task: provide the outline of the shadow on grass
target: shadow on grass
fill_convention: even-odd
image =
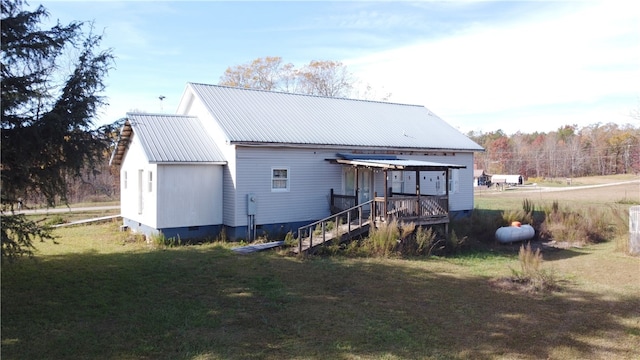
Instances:
[[[506,292],[492,287],[487,278],[454,271],[435,270],[430,261],[317,258],[302,260],[266,253],[239,256],[222,247],[196,246],[170,250],[102,255],[93,253],[44,257],[34,262],[26,259],[2,266],[2,359],[43,358],[132,358],[175,359],[398,358],[569,358],[640,357],[640,349],[636,345],[640,337],[639,297],[627,298],[568,289],[561,293],[538,296]]]

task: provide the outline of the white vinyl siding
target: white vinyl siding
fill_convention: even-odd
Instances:
[[[245,226],[248,218],[246,202],[247,194],[252,193],[256,195],[256,224],[272,224],[302,221],[314,221],[330,215],[329,202],[329,196],[331,187],[340,194],[342,186],[342,166],[330,163],[324,159],[335,158],[336,150],[323,150],[284,148],[254,147],[244,147],[238,146],[235,162],[236,174],[229,174],[229,179],[235,179],[234,202],[233,207],[226,207],[228,194],[227,178],[225,178],[225,220],[235,218],[235,223],[225,223],[231,226]],[[284,166],[288,171],[289,191],[272,191],[272,169],[282,169]],[[228,217],[227,212],[231,209],[235,212]]]
[[[222,223],[222,165],[189,164],[191,165],[170,164],[164,165],[158,165],[156,176],[156,189],[164,195],[158,199],[158,228],[163,228],[195,226],[218,225]]]
[[[134,135],[131,140],[127,153],[121,165],[121,177],[122,185],[120,193],[121,209],[121,214],[123,218],[139,223],[152,228],[156,228],[156,202],[157,192],[155,188],[149,193],[148,188],[149,172],[156,172],[156,164],[149,164],[143,149],[138,137]]]

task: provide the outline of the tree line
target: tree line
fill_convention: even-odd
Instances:
[[[630,125],[619,125],[614,123],[597,124],[581,127],[574,125],[565,125],[552,132],[516,133],[510,136],[499,130],[486,133],[471,132],[466,135],[485,148],[485,152],[476,153],[475,166],[490,174],[518,174],[525,177],[552,178],[637,173],[640,169],[640,128]]]

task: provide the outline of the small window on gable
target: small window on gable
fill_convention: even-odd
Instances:
[[[271,188],[272,192],[284,192],[289,191],[289,185],[290,177],[289,179],[290,174],[288,168],[272,168],[271,181]]]
[[[124,171],[123,176],[123,188],[126,189],[127,189],[128,183],[128,176],[127,171]]]
[[[148,192],[152,192],[153,177],[153,173],[154,172],[150,171],[148,173]]]

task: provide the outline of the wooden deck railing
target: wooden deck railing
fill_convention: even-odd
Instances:
[[[336,194],[332,188],[330,191],[330,209],[332,214],[333,214],[355,207],[357,203],[357,195],[346,195]]]
[[[429,223],[433,223],[448,222],[448,196],[437,196],[425,195],[423,196],[398,196],[388,197],[386,203],[384,197],[377,197],[374,199],[375,203],[375,217],[376,221],[391,221],[391,220],[424,222]]]
[[[346,234],[347,238],[351,234],[352,230],[360,229],[368,222],[371,211],[373,200],[371,200],[339,212],[328,217],[301,227],[298,230],[298,253],[300,254],[305,251],[314,247],[314,235],[318,237],[318,241],[315,245],[323,244],[329,239],[336,239]],[[318,234],[313,233],[318,230]]]

